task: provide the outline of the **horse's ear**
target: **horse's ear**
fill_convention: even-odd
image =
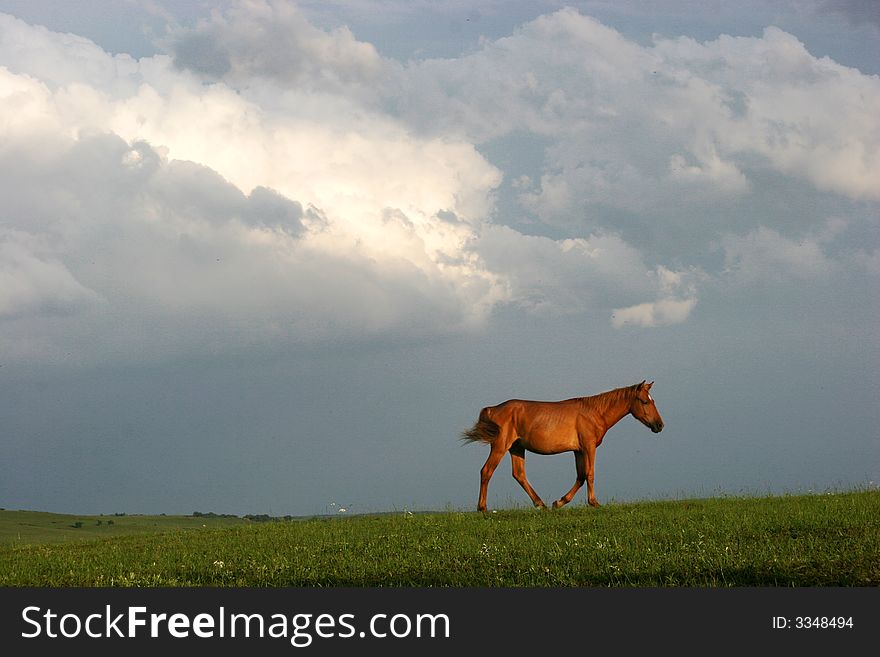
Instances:
[[[643,380],[642,382],[638,384],[637,388],[640,389],[644,388],[646,383],[646,380]]]
[[[648,383],[646,387],[649,391],[652,386],[653,386],[654,382],[653,380],[652,382]]]

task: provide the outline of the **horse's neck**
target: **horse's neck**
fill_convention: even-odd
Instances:
[[[612,427],[630,412],[631,402],[631,396],[627,390],[609,392],[609,396],[614,395],[608,401],[606,409],[601,413],[605,426],[606,431]]]

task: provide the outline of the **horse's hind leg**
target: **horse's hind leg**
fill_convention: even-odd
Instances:
[[[487,511],[487,495],[488,485],[494,471],[504,456],[505,452],[503,442],[499,437],[493,441],[489,455],[484,465],[481,470],[480,488],[478,504],[478,511]]]
[[[576,482],[568,492],[561,498],[553,503],[553,508],[556,509],[561,507],[570,502],[587,479],[584,455],[582,451],[575,451],[575,457],[577,476]]]
[[[515,442],[509,451],[511,456],[513,477],[522,487],[529,496],[535,506],[539,508],[546,508],[545,504],[527,480],[525,470],[525,451],[519,442]]]

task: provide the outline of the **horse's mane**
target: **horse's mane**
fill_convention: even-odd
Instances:
[[[629,401],[639,387],[639,383],[634,385],[615,389],[591,396],[579,398],[579,401],[587,408],[598,411],[601,413],[618,404],[623,401]]]

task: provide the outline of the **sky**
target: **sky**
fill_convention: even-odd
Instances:
[[[594,394],[647,380],[667,428],[655,436],[630,416],[611,429],[596,455],[596,495],[603,503],[710,496],[823,492],[875,487],[880,480],[880,296],[880,12],[871,1],[615,2],[369,0],[228,2],[0,0],[0,507],[82,514],[203,512],[284,515],[475,509],[485,446],[460,443],[482,408],[512,398],[553,400]],[[528,478],[545,500],[558,499],[575,481],[572,457],[526,455]],[[489,508],[529,505],[504,460],[489,486]]]

